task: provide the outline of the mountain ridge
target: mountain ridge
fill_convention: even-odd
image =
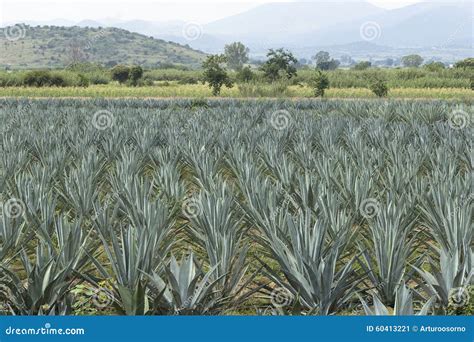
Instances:
[[[117,64],[137,64],[147,67],[157,67],[164,64],[177,64],[192,67],[198,67],[204,59],[206,54],[190,47],[173,42],[169,42],[118,28],[86,28],[75,26],[70,27],[52,26],[38,26],[18,25],[14,27],[3,28],[4,34],[0,34],[0,45],[2,49],[0,56],[0,66],[19,68],[60,68],[76,62],[91,62],[111,66]]]

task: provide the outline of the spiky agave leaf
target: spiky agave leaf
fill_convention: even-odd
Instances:
[[[105,253],[111,264],[112,275],[116,282],[115,291],[116,295],[115,299],[120,300],[119,305],[126,314],[130,315],[145,314],[147,309],[146,283],[147,279],[143,274],[150,274],[159,266],[167,254],[172,242],[168,237],[171,226],[171,220],[165,207],[158,200],[152,204],[145,199],[141,203],[141,207],[129,207],[130,213],[128,219],[133,223],[129,225],[115,224],[119,206],[116,206],[112,211],[108,208],[96,210],[99,214],[94,222],[95,228],[101,239]],[[109,272],[96,261],[96,265],[104,277],[111,278]]]
[[[223,298],[228,298],[233,300],[237,300],[236,295],[242,291],[242,280],[248,268],[246,264],[246,259],[248,248],[243,246],[244,241],[243,236],[245,232],[242,223],[243,216],[238,207],[236,209],[236,200],[229,187],[225,182],[219,184],[219,188],[214,192],[204,191],[200,193],[198,203],[199,209],[197,215],[193,215],[190,219],[191,223],[190,227],[190,231],[197,241],[206,251],[209,261],[210,267],[216,269],[212,277],[219,279],[219,289]]]
[[[427,270],[423,267],[412,266],[420,276],[422,280],[418,280],[419,286],[430,296],[436,297],[437,302],[440,312],[444,313],[448,306],[454,290],[462,288],[467,288],[472,282],[474,275],[474,271],[471,266],[473,261],[469,258],[461,261],[459,250],[452,254],[448,254],[441,248],[432,247],[439,256],[439,262],[437,262],[430,257],[427,258],[430,270]]]
[[[415,236],[410,236],[412,228],[415,222],[409,211],[404,207],[403,200],[396,201],[392,198],[387,200],[375,218],[369,223],[370,237],[366,239],[365,245],[360,247],[364,262],[360,264],[365,270],[368,276],[379,296],[386,305],[393,305],[395,302],[396,290],[400,285],[403,280],[410,256],[413,252],[412,246]]]
[[[1,266],[1,276],[2,295],[7,297],[1,299],[8,304],[13,314],[17,315],[70,314],[72,310],[72,303],[70,291],[74,281],[78,279],[77,273],[74,270],[73,261],[66,265],[62,265],[56,260],[56,256],[51,253],[49,246],[39,243],[36,249],[35,262],[31,261],[24,250],[20,253],[25,278],[21,279],[13,271],[8,268]]]
[[[371,308],[364,299],[360,295],[359,297],[366,315],[380,315],[384,316],[391,315],[399,316],[406,315],[427,315],[435,302],[435,298],[433,297],[428,300],[416,314],[414,310],[413,299],[412,292],[407,288],[405,284],[403,284],[397,289],[396,294],[395,304],[393,309],[384,305],[375,293],[372,297],[373,299],[373,307]]]
[[[354,259],[342,261],[342,254],[347,242],[347,234],[342,234],[334,239],[329,240],[327,222],[312,219],[312,212],[308,208],[303,213],[295,216],[286,214],[286,228],[274,232],[259,241],[272,252],[273,258],[277,261],[286,280],[282,279],[278,271],[272,269],[269,265],[264,263],[269,277],[282,287],[287,289],[295,298],[299,298],[304,307],[320,315],[326,315],[331,313],[346,302],[352,289],[357,285],[353,265]],[[344,229],[350,229],[351,224],[349,221]],[[288,235],[282,234],[285,230]]]
[[[179,264],[173,255],[170,262],[165,269],[165,276],[161,277],[157,273],[153,273],[150,277],[151,282],[149,286],[152,299],[153,297],[152,313],[172,315],[194,315],[219,314],[224,307],[220,302],[222,298],[215,289],[219,282],[220,278],[216,279],[213,274],[217,268],[215,266],[205,273],[196,263],[194,255],[192,252],[188,256],[184,256]]]

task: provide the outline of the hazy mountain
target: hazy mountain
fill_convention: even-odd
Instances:
[[[153,67],[165,63],[171,63],[192,66],[199,66],[205,57],[204,53],[176,43],[172,43],[116,28],[82,28],[77,26],[69,27],[41,26],[22,26],[22,32],[18,30],[12,30],[10,34],[24,34],[20,39],[15,39],[7,34],[0,34],[0,45],[2,49],[0,56],[0,67],[25,68],[48,68],[63,67],[75,61],[86,61],[99,63],[110,66],[118,63],[131,64]]]
[[[263,36],[269,34],[282,34],[306,32],[340,23],[346,22],[350,19],[355,19],[372,15],[381,14],[386,11],[369,3],[361,1],[343,1],[319,2],[300,2],[270,3],[261,5],[248,11],[213,22],[205,26],[205,30],[208,34],[232,36],[235,37],[246,37],[249,35],[254,35]],[[271,39],[274,37],[267,37]]]
[[[303,2],[271,3],[258,6],[245,12],[204,25],[200,37],[192,41],[186,41],[182,33],[183,23],[172,29],[164,27],[155,30],[151,29],[146,32],[156,37],[188,44],[193,47],[211,53],[222,52],[225,44],[238,40],[249,46],[254,57],[262,56],[269,48],[286,47],[302,57],[308,57],[321,47],[330,46],[338,46],[337,51],[350,54],[359,53],[366,42],[372,43],[368,55],[376,50],[386,55],[400,56],[408,51],[425,53],[429,55],[450,59],[463,58],[472,55],[472,23],[473,11],[471,2],[462,2],[446,3],[441,1],[420,3],[393,10],[384,10],[363,1]]]
[[[323,47],[341,54],[357,55],[363,58],[374,55],[398,57],[409,52],[426,54],[433,57],[450,60],[473,56],[473,12],[472,1],[463,1],[446,3],[442,1],[429,1],[391,10],[385,10],[360,0],[332,1],[269,3],[258,6],[241,13],[203,25],[181,21],[156,22],[141,20],[122,21],[111,18],[96,21],[86,20],[76,24],[82,27],[115,27],[192,47],[210,53],[219,53],[223,51],[224,45],[234,41],[241,41],[250,47],[252,57],[263,57],[269,48],[287,47],[299,56],[307,58]],[[189,24],[194,25],[191,38],[185,33]]]
[[[421,3],[402,8],[389,11],[378,15],[374,15],[340,25],[334,25],[330,27],[301,34],[295,34],[291,36],[292,46],[298,46],[302,44],[344,44],[364,40],[384,45],[401,48],[426,47],[444,47],[457,45],[459,47],[472,47],[472,5],[465,3],[452,4],[432,3]]]

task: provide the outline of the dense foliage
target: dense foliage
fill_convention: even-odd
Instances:
[[[0,143],[0,182],[2,209],[0,224],[0,297],[2,313],[19,315],[84,313],[143,314],[355,314],[470,313],[469,290],[472,285],[473,256],[472,109],[441,101],[346,101],[128,100],[24,100],[0,99],[1,138]]]
[[[228,59],[223,55],[211,55],[204,61],[202,66],[204,70],[203,75],[203,82],[207,82],[207,83],[212,90],[212,94],[215,96],[219,95],[222,87],[224,85],[229,88],[233,85],[231,80],[226,71],[223,65]]]
[[[263,73],[265,78],[270,81],[275,81],[279,79],[285,78],[290,79],[297,75],[297,71],[296,67],[297,61],[296,57],[289,51],[282,48],[280,49],[270,49],[267,55],[267,61],[260,67]]]
[[[369,81],[375,77],[385,79],[389,88],[418,88],[422,89],[429,88],[456,88],[471,89],[471,81],[474,77],[474,68],[465,68],[441,69],[431,64],[421,68],[382,69],[378,68],[368,68],[345,70],[339,69],[326,72],[332,88],[368,88]],[[188,70],[173,68],[171,69],[158,69],[144,70],[142,79],[139,80],[138,85],[143,85],[161,87],[174,84],[181,85],[185,84],[194,85],[203,80],[203,70]],[[80,86],[80,74],[88,79],[92,85],[108,84],[112,82],[110,69],[89,63],[69,66],[66,70],[53,70],[48,73],[61,77],[64,81],[65,86]],[[264,72],[247,66],[238,72],[226,71],[231,80],[238,83],[246,83],[251,80],[262,87],[282,80],[280,79],[270,81],[265,76]],[[25,79],[29,72],[25,71],[13,71],[9,72],[0,72],[0,87],[11,87],[28,86]],[[310,84],[314,74],[314,68],[304,68],[297,70],[297,75],[288,80],[292,84]]]

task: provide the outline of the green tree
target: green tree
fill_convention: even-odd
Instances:
[[[340,64],[340,62],[336,60],[331,58],[328,52],[324,51],[319,51],[313,58],[316,64],[316,67],[321,70],[335,70]]]
[[[129,80],[131,84],[131,85],[135,86],[137,85],[139,80],[141,79],[143,75],[143,71],[142,67],[138,66],[131,66],[129,70]]]
[[[350,55],[349,55],[346,54],[342,55],[340,59],[341,63],[343,63],[347,65],[349,65],[353,63],[353,61]]]
[[[227,73],[223,65],[226,61],[226,57],[223,55],[211,55],[203,62],[202,66],[204,70],[203,78],[203,82],[208,82],[210,88],[212,88],[212,94],[215,96],[219,95],[222,87],[224,85],[229,88],[233,86],[232,82]]]
[[[238,70],[242,69],[243,65],[248,62],[249,58],[248,53],[249,55],[249,49],[245,45],[240,42],[235,42],[225,46],[225,55],[227,59],[227,64],[231,69]]]
[[[404,66],[407,67],[419,67],[423,62],[423,58],[420,56],[416,54],[411,54],[413,55],[409,55],[402,57],[401,61]]]
[[[367,61],[361,61],[354,65],[353,69],[356,70],[365,70],[371,67],[371,62]]]
[[[327,62],[330,60],[330,56],[329,52],[324,51],[320,51],[311,58],[315,61],[316,65]]]
[[[268,60],[262,65],[261,69],[264,73],[265,77],[271,81],[275,81],[276,80],[284,77],[289,79],[297,75],[296,65],[298,61],[297,60],[292,53],[282,48],[275,50],[271,48],[267,54]]]
[[[313,80],[312,81],[312,86],[314,90],[314,93],[316,97],[323,97],[326,89],[328,89],[330,85],[329,79],[327,75],[319,70],[317,70],[317,72]]]
[[[125,83],[129,78],[130,70],[131,69],[127,66],[123,65],[117,65],[111,69],[111,76],[113,80],[117,81],[121,84]]]
[[[466,58],[466,59],[459,61],[453,66],[456,68],[474,68],[474,58]]]

